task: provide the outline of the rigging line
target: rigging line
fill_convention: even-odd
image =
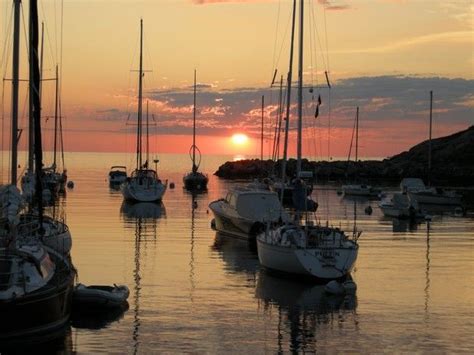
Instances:
[[[324,7],[324,12],[323,10],[324,18],[325,35],[326,47],[326,57],[327,69],[328,73],[330,71],[329,60],[329,48],[327,30],[326,13],[326,7]]]
[[[282,41],[278,55],[277,59],[274,65],[274,67],[279,63],[283,49],[285,47],[285,40],[289,31],[291,20],[292,19],[291,12],[290,12],[288,16],[287,24],[283,36]],[[271,69],[275,69],[276,68],[273,68]]]
[[[271,70],[273,71],[275,69],[276,65],[275,60],[276,54],[277,40],[278,36],[279,22],[281,6],[281,0],[279,0],[278,3],[278,7],[276,24],[275,29],[275,37],[273,51],[273,61]]]
[[[318,65],[317,54],[317,46],[315,42],[315,37],[313,33],[313,31],[311,31],[312,39],[311,38],[312,47],[311,51],[313,52],[314,49],[314,69],[316,74],[315,77],[315,86],[318,86],[318,82],[317,69]],[[309,12],[311,16],[312,22],[314,28],[317,28],[317,24],[316,19],[314,13],[314,6],[315,8],[314,2],[312,7],[311,5],[311,11]]]
[[[354,121],[352,133],[350,147],[348,157],[348,161],[347,159],[348,163],[350,160],[352,148],[353,142],[354,134],[356,127],[356,119],[354,119]]]
[[[1,149],[0,162],[0,166],[3,172],[4,164],[4,153],[5,149],[4,146],[5,138],[4,140],[5,126],[5,111],[4,106],[5,92],[5,80],[2,80],[2,87],[1,108],[2,127],[1,136]],[[4,174],[0,173],[0,183],[4,184],[3,183],[3,175]]]
[[[53,19],[54,17],[54,27],[55,39],[54,37],[55,43],[55,48],[56,60],[58,57],[58,42],[57,37],[58,32],[57,25],[57,1],[55,0],[53,0],[54,6],[54,14]],[[57,59],[55,62],[57,63]]]
[[[324,54],[323,49],[321,42],[321,39],[319,35],[319,32],[316,25],[315,29],[317,41],[318,45],[319,43],[319,48],[322,54],[323,52]],[[322,59],[324,68],[327,68],[327,65],[324,56],[322,56]],[[313,12],[314,18],[315,23],[317,23],[316,15]]]
[[[331,132],[331,116],[332,112],[331,97],[331,89],[329,86],[328,93],[328,159],[331,160],[331,148],[330,144]]]
[[[7,66],[7,59],[9,56],[9,50],[12,46],[11,45],[11,37],[12,39],[11,32],[13,31],[8,31],[8,29],[12,27],[13,9],[13,4],[10,12],[10,16],[8,21],[5,21],[5,27],[4,31],[5,35],[4,45],[2,53],[2,58],[0,62],[0,66],[5,68],[3,76],[4,77],[6,76]],[[6,10],[5,13],[8,13],[8,10]]]
[[[314,80],[313,73],[314,69],[313,60],[313,34],[312,27],[316,25],[312,22],[311,13],[311,11],[308,11],[307,14],[309,24],[310,44],[310,62],[311,68],[310,73],[311,79],[311,83],[312,87],[314,84]]]
[[[21,1],[20,3],[21,11],[23,30],[25,38],[24,44],[26,49],[27,57],[29,57],[29,53],[28,38],[29,38],[28,33],[26,29],[26,23],[28,22],[25,22],[24,13],[23,3]]]

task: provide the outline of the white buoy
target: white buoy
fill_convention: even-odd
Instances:
[[[345,291],[343,285],[337,281],[335,280],[331,280],[333,281],[328,282],[325,287],[325,292],[334,295],[344,295]]]
[[[72,189],[74,188],[74,182],[72,181],[68,181],[67,184],[67,188]]]

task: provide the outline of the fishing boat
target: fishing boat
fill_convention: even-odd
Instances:
[[[130,293],[128,287],[124,285],[114,285],[112,286],[96,285],[87,286],[82,284],[77,284],[74,290],[73,297],[73,303],[81,307],[108,308],[113,308],[122,306],[128,299]]]
[[[136,168],[121,186],[121,189],[124,199],[129,201],[146,202],[161,201],[167,189],[167,180],[164,182],[160,180],[156,171],[149,168],[149,158],[143,163],[143,146],[142,142],[143,138],[143,121],[142,117],[143,89],[143,20],[140,20],[140,53],[139,76],[138,111],[137,134],[137,153]],[[148,140],[148,129],[147,131],[147,142]]]
[[[250,188],[247,186],[237,186],[229,191],[225,199],[220,199],[212,202],[208,205],[214,215],[213,228],[220,233],[246,240],[254,240],[256,235],[263,230],[265,223],[278,223],[289,222],[290,218],[281,205],[278,195],[273,191]]]
[[[358,253],[358,239],[361,233],[354,230],[352,236],[348,236],[341,229],[316,224],[309,219],[309,214],[303,205],[306,187],[303,183],[296,181],[299,186],[295,187],[296,195],[300,197],[295,199],[297,212],[296,217],[304,213],[305,221],[300,221],[300,218],[296,218],[294,222],[275,225],[266,222],[266,228],[256,238],[259,261],[263,267],[283,273],[301,276],[308,276],[314,279],[322,279],[326,280],[342,278],[348,275],[354,267]],[[297,172],[301,173],[301,156],[303,105],[303,37],[304,13],[304,0],[300,0],[299,42],[298,95],[297,109],[298,113],[297,148],[298,153]],[[296,0],[294,0],[293,5],[292,37],[291,46],[293,48],[293,39],[295,28]]]
[[[72,264],[69,253],[61,253],[48,246],[43,240],[46,235],[45,230],[42,192],[43,162],[41,127],[41,111],[39,91],[40,76],[38,54],[38,9],[36,0],[31,0],[30,5],[30,34],[29,38],[30,74],[30,110],[33,114],[34,121],[34,148],[36,184],[35,195],[29,207],[29,211],[34,211],[37,224],[29,223],[22,210],[24,206],[16,189],[17,179],[18,139],[17,134],[18,121],[19,41],[20,1],[14,1],[13,80],[12,134],[10,187],[2,189],[0,212],[0,313],[2,317],[0,324],[0,343],[18,340],[25,341],[28,336],[48,335],[65,326],[69,320],[73,288],[76,271]]]
[[[112,166],[110,170],[108,175],[109,183],[110,186],[118,186],[126,181],[127,177],[127,173],[126,168],[125,166]]]
[[[355,196],[374,197],[378,197],[381,192],[381,190],[366,184],[349,184],[342,186],[342,190],[345,196]],[[358,161],[358,157],[359,125],[359,106],[356,110],[356,115],[354,127],[355,133],[355,163],[359,162]],[[352,145],[352,138],[351,143],[349,150],[348,163],[349,165],[351,155]]]
[[[196,144],[196,79],[196,69],[194,72],[194,81],[193,120],[193,143],[190,149],[190,153],[192,162],[192,171],[183,177],[183,182],[186,189],[191,191],[200,190],[207,190],[208,178],[204,173],[198,171],[200,165],[201,159],[201,154],[199,149]]]

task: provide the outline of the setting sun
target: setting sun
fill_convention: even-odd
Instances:
[[[238,145],[243,145],[248,142],[248,136],[244,134],[238,133],[236,134],[234,134],[231,139],[232,139],[233,144]]]

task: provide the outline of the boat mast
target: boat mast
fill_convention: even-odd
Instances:
[[[282,120],[283,110],[283,76],[282,74],[280,81],[279,101],[278,116],[277,136],[276,138],[275,159],[275,161],[278,161],[280,150],[280,137]]]
[[[141,169],[142,165],[142,126],[141,128],[142,122],[142,90],[143,68],[143,21],[141,18],[140,23],[140,42],[139,77],[139,82],[138,103],[138,107],[137,130],[137,169]]]
[[[146,112],[146,161],[148,165],[149,157],[149,102],[147,99]]]
[[[42,174],[43,160],[42,150],[41,127],[41,111],[39,90],[40,86],[40,75],[38,55],[38,17],[37,0],[30,0],[30,29],[31,29],[29,41],[30,65],[32,72],[31,79],[29,83],[30,87],[30,92],[34,94],[30,98],[32,101],[34,124],[34,142],[35,142],[34,146],[36,185],[35,189],[36,195],[36,202],[38,206],[40,233],[41,235],[44,231],[42,226],[43,222]]]
[[[56,171],[57,160],[57,156],[58,126],[58,107],[59,85],[59,76],[58,65],[56,65],[56,76],[55,97],[55,103],[54,124],[54,134],[53,155],[53,170]]]
[[[433,91],[430,91],[430,110],[429,137],[429,143],[428,162],[428,172],[429,176],[428,180],[430,186],[431,184],[431,175],[432,155],[432,118],[433,98]]]
[[[293,0],[292,28],[291,33],[290,55],[289,64],[289,68],[287,80],[287,101],[285,121],[285,128],[284,147],[282,167],[282,182],[286,181],[286,167],[288,155],[288,146],[289,124],[290,113],[291,97],[292,75],[293,61],[294,39],[295,32],[296,0]]]
[[[194,83],[193,104],[193,136],[192,155],[192,159],[193,163],[192,170],[194,173],[196,169],[196,161],[195,163],[196,155],[196,146],[195,142],[196,130],[196,85],[197,87],[196,80],[196,68],[194,71]]]
[[[262,95],[261,102],[261,161],[263,161],[263,153],[264,135],[264,95]]]
[[[11,140],[12,144],[11,151],[11,184],[16,186],[17,180],[18,150],[18,108],[19,86],[19,55],[20,27],[20,14],[21,0],[14,0],[14,16],[13,39],[13,47],[12,80],[12,107]]]
[[[356,114],[356,139],[355,162],[359,161],[358,160],[358,137],[359,119],[359,107],[357,107]]]
[[[303,40],[304,8],[304,0],[300,0],[300,16],[299,39],[299,52],[298,75],[298,118],[297,145],[297,177],[299,177],[301,172],[302,143],[302,118],[303,114],[302,110],[303,100],[303,46]]]

